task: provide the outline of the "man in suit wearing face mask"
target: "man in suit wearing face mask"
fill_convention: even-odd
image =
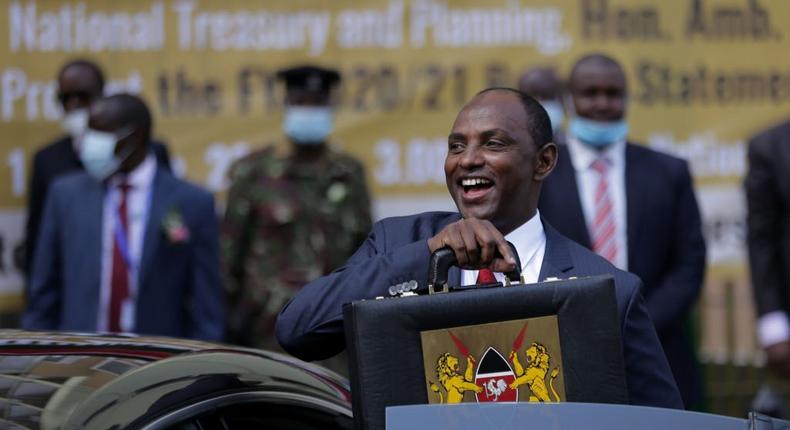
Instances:
[[[151,148],[151,115],[143,100],[131,95],[121,94],[94,101],[90,109],[89,121],[81,139],[79,158],[86,171],[69,174],[55,180],[47,197],[31,275],[29,300],[22,321],[23,328],[90,332],[123,332],[214,340],[221,340],[224,333],[224,296],[220,281],[217,220],[212,194],[177,178],[159,164]]]
[[[697,299],[702,285],[705,266],[705,245],[701,229],[701,220],[686,161],[627,142],[628,124],[626,117],[627,93],[625,75],[620,65],[608,56],[593,53],[580,59],[572,69],[568,84],[574,112],[569,121],[567,145],[559,145],[559,160],[553,174],[545,181],[539,207],[543,216],[563,234],[598,253],[619,268],[637,274],[644,283],[644,298],[687,408],[700,407],[701,389],[695,354],[686,329],[689,312]]]
[[[280,349],[274,337],[274,324],[281,307],[306,283],[339,267],[354,251],[365,238],[371,227],[370,208],[363,167],[356,159],[331,147],[328,141],[334,128],[333,89],[341,81],[337,71],[311,66],[303,66],[282,70],[277,75],[285,84],[286,96],[282,128],[288,144],[280,147],[270,146],[253,153],[238,161],[230,170],[231,184],[221,238],[225,283],[229,298],[229,340],[234,343],[268,349]]]
[[[35,243],[41,222],[41,217],[48,188],[55,179],[67,173],[80,171],[84,168],[78,154],[80,146],[81,138],[87,127],[90,106],[96,100],[102,97],[105,83],[104,75],[98,65],[90,61],[80,59],[67,62],[59,71],[57,80],[58,88],[58,98],[64,114],[61,123],[61,127],[65,135],[36,152],[33,159],[25,243],[25,270],[29,279],[35,247]],[[160,143],[154,143],[152,147],[157,159],[162,166],[169,169],[169,156],[166,147]]]

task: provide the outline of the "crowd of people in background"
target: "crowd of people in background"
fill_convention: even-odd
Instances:
[[[26,308],[20,322],[23,328],[88,332],[125,332],[226,341],[245,346],[280,350],[274,335],[274,321],[280,310],[301,286],[341,265],[365,239],[371,227],[370,202],[362,163],[328,144],[334,127],[333,94],[341,79],[336,71],[309,65],[281,70],[278,75],[286,90],[283,128],[287,145],[266,146],[237,161],[229,171],[231,182],[224,219],[218,222],[213,197],[202,189],[172,175],[167,146],[152,139],[154,129],[151,114],[143,99],[126,93],[104,97],[104,74],[96,63],[75,59],[58,72],[58,96],[64,111],[62,126],[66,134],[38,151],[34,160],[26,240]],[[344,359],[324,364],[345,373]]]
[[[221,341],[279,351],[274,327],[279,313],[302,287],[344,265],[370,234],[373,223],[363,164],[332,146],[335,93],[342,80],[337,71],[306,65],[279,71],[277,78],[285,86],[283,144],[263,147],[237,161],[228,172],[231,182],[224,216],[218,217],[212,194],[173,175],[166,145],[153,139],[155,121],[142,98],[126,94],[105,96],[102,68],[87,60],[74,60],[58,71],[58,98],[64,111],[63,136],[36,152],[32,170],[25,246],[26,306],[21,322],[23,328],[91,332],[129,332]],[[706,251],[699,210],[687,161],[646,148],[629,140],[628,85],[621,64],[607,55],[591,54],[576,62],[565,80],[550,66],[528,69],[513,86],[538,101],[548,115],[557,149],[556,169],[544,180],[537,208],[543,220],[569,238],[641,279],[644,299],[686,408],[698,408],[702,401],[701,377],[689,328],[690,315],[703,285]],[[755,137],[749,145],[750,170],[745,182],[748,200],[749,253],[759,316],[759,340],[775,373],[790,378],[790,209],[790,122]],[[332,367],[344,372],[342,361]]]

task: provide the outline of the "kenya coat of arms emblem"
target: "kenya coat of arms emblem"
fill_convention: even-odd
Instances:
[[[561,360],[556,315],[525,320],[504,322],[422,332],[424,362],[430,403],[493,402],[555,402],[564,401],[564,386],[561,371]],[[522,351],[527,332],[528,324],[531,329],[530,346]],[[512,343],[505,341],[509,332],[511,336],[521,326]],[[476,359],[472,351],[477,351],[480,359]],[[506,357],[499,351],[509,351]],[[523,359],[518,355],[523,351]],[[459,354],[454,356],[453,350]]]

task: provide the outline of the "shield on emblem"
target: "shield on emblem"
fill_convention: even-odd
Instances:
[[[518,399],[518,389],[513,390],[508,387],[516,378],[512,369],[505,358],[493,347],[489,347],[480,360],[477,369],[475,383],[484,389],[479,393],[476,393],[476,398],[478,402],[516,402]]]

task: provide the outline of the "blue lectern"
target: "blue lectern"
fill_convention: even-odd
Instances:
[[[419,428],[444,429],[502,429],[527,428],[561,430],[572,429],[599,430],[624,430],[629,429],[652,430],[694,430],[705,429],[728,430],[779,430],[790,429],[790,422],[767,418],[757,421],[753,415],[749,420],[696,412],[639,406],[583,403],[497,403],[480,404],[464,403],[452,405],[425,405],[395,406],[386,408],[386,430],[413,430]]]

